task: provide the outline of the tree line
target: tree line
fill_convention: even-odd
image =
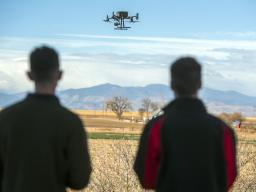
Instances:
[[[114,113],[115,113],[118,119],[121,120],[124,112],[128,112],[132,110],[132,104],[130,100],[126,97],[118,96],[114,96],[114,97],[107,101],[106,104],[106,108],[110,110]],[[148,119],[151,113],[160,109],[162,105],[161,103],[152,101],[150,98],[145,98],[143,99],[142,100],[142,104],[140,108],[138,110],[141,117],[143,117],[145,114],[147,119]]]
[[[106,109],[111,110],[116,115],[119,120],[121,120],[124,113],[124,112],[128,112],[133,110],[132,103],[127,97],[119,96],[114,96],[106,102]],[[141,102],[141,107],[137,110],[142,120],[144,116],[147,119],[149,119],[152,113],[157,111],[160,110],[164,103],[153,101],[149,98],[143,98]],[[237,121],[243,122],[244,118],[241,113],[235,112],[231,114],[226,113],[222,113],[218,115],[225,122],[230,125],[232,122]]]

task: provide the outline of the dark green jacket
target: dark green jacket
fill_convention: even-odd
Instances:
[[[57,97],[50,95],[29,94],[26,99],[7,108],[0,112],[0,192],[64,192],[66,187],[77,189],[85,187],[88,183],[91,171],[90,159],[88,152],[86,134],[81,121],[78,116],[61,106]]]

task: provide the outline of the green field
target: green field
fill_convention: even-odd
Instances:
[[[96,127],[113,128],[120,128],[141,129],[143,126],[143,124],[139,123],[123,121],[120,121],[116,119],[111,119],[95,118],[91,118],[83,117],[81,118],[86,127]]]
[[[114,133],[98,132],[91,132],[93,133],[88,133],[88,138],[91,139],[101,139],[118,140],[139,140],[140,136],[139,134],[135,134],[121,133]]]

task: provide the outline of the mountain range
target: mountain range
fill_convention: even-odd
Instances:
[[[110,99],[114,96],[120,96],[127,97],[131,101],[134,111],[141,107],[142,99],[146,98],[150,98],[151,100],[162,104],[166,103],[174,98],[173,94],[167,85],[159,84],[152,84],[142,87],[135,86],[133,87],[125,87],[108,83],[86,88],[73,89],[69,89],[57,92],[57,96],[58,95],[63,105],[70,108],[75,109],[103,110],[105,105],[106,101]],[[235,91],[223,91],[206,88],[203,88],[199,94],[202,99],[205,103],[209,111],[213,113],[220,113],[225,112],[229,113],[234,112],[240,112],[245,115],[250,116],[255,115],[256,111],[256,97],[245,95]],[[0,107],[4,107],[23,98],[26,94],[25,93],[11,94],[0,93]]]

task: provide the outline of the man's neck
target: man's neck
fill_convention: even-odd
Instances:
[[[35,87],[35,93],[45,95],[54,95],[55,93],[55,87],[54,85],[44,84],[36,84]]]

